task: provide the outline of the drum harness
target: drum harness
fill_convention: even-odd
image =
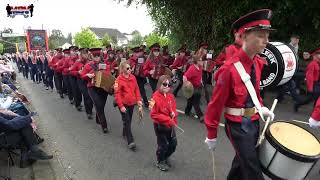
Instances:
[[[256,147],[260,145],[264,139],[265,138],[264,135],[267,128],[269,124],[270,120],[269,116],[267,119],[267,121],[265,121],[261,110],[262,108],[260,103],[257,97],[253,84],[252,84],[250,79],[251,79],[250,75],[247,73],[246,72],[241,62],[239,61],[237,62],[235,62],[234,65],[247,89],[250,96],[261,118],[264,122],[266,122],[263,130],[259,137]],[[272,113],[273,112],[277,103],[277,101],[279,100],[275,99],[271,108]]]

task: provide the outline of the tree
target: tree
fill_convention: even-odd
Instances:
[[[68,33],[66,40],[67,43],[72,44],[73,44],[72,41],[72,34],[70,33]]]
[[[162,46],[167,45],[169,45],[169,39],[166,37],[161,36],[157,33],[153,32],[151,33],[145,37],[145,41],[147,45],[147,47],[148,47],[155,43],[158,43]]]
[[[74,37],[74,41],[76,45],[82,48],[95,48],[100,47],[102,46],[102,42],[100,40],[96,39],[96,35],[88,28],[82,28],[82,30],[80,32],[76,33]]]
[[[144,39],[140,33],[141,32],[135,31],[133,31],[132,34],[132,40],[128,42],[128,46],[131,47],[140,46],[142,43],[143,45]]]
[[[243,0],[237,1],[215,0],[172,0],[168,1],[160,0],[127,0],[128,6],[134,3],[141,4],[146,4],[148,11],[156,25],[156,28],[161,35],[166,35],[171,38],[174,38],[174,43],[181,44],[186,42],[188,46],[195,49],[200,42],[204,41],[208,42],[210,46],[220,50],[225,44],[233,42],[233,38],[230,32],[230,27],[232,23],[241,16],[254,10],[265,8],[269,8],[273,10],[272,26],[278,30],[271,35],[271,40],[278,40],[284,42],[288,42],[291,34],[295,33],[301,36],[300,48],[310,50],[320,43],[320,26],[319,5],[317,0],[293,0],[289,1],[285,0],[272,1],[266,0]]]
[[[111,44],[114,44],[112,45],[117,46],[118,42],[117,37],[115,36],[111,36],[110,39],[111,40]]]
[[[4,46],[1,42],[0,44],[0,54],[3,54],[4,50]]]
[[[57,48],[61,46],[67,42],[67,40],[62,33],[61,30],[55,29],[53,30],[52,30],[50,35],[49,38],[49,49],[53,49]]]
[[[102,40],[102,44],[105,48],[106,46],[111,44],[111,39],[107,33],[103,36]]]

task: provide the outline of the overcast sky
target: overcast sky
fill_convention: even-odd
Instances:
[[[137,30],[144,35],[151,33],[154,27],[150,16],[147,15],[147,11],[145,6],[137,6],[133,5],[127,8],[125,3],[120,4],[116,1],[112,0],[0,0],[0,29],[2,30],[4,27],[11,28],[17,33],[23,33],[29,26],[33,29],[42,29],[42,25],[45,30],[60,29],[66,36],[70,31],[73,35],[77,32],[81,30],[81,27],[92,27],[113,28],[125,33],[130,33],[134,30]],[[14,18],[8,18],[5,9],[7,4],[14,6],[18,5],[23,6],[27,6],[32,3],[34,4],[34,16],[31,18],[25,18],[22,16],[17,16]]]

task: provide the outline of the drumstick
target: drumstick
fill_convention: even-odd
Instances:
[[[268,117],[263,130],[260,136],[259,137],[258,141],[256,145],[256,147],[260,145],[264,139],[266,137],[264,136],[267,128],[269,124],[271,119],[269,118],[271,117]],[[271,108],[271,112],[273,112],[277,104],[278,100],[279,99],[275,99],[273,103]]]
[[[216,180],[216,176],[215,167],[215,162],[214,151],[213,150],[211,151],[213,166],[213,180]]]

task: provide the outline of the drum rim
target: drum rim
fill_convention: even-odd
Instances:
[[[270,128],[268,128],[265,136],[268,141],[276,150],[285,155],[286,155],[291,158],[297,160],[301,162],[312,162],[317,161],[320,157],[320,152],[318,155],[312,156],[304,155],[293,151],[287,148],[278,142],[271,133],[270,130]],[[270,124],[269,127],[273,124],[279,122],[289,123],[290,124],[295,125],[305,130],[309,133],[320,143],[319,139],[311,132],[309,131],[305,128],[299,125],[295,124],[291,122],[281,120],[279,121],[275,121]]]
[[[261,163],[260,161],[260,166],[264,174],[265,174],[270,178],[274,179],[275,180],[286,180],[274,174],[270,171],[269,170],[268,168],[264,167]]]

